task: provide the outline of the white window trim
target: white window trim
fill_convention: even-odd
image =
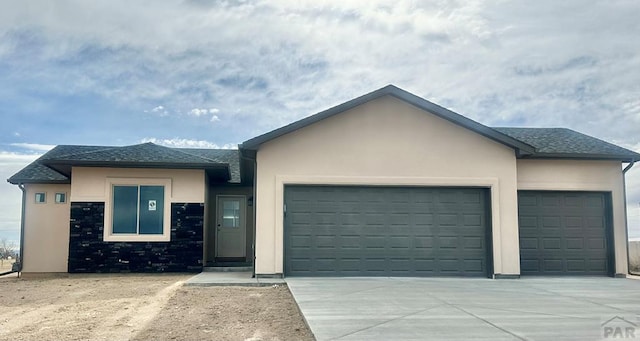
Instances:
[[[62,205],[67,203],[68,201],[68,194],[65,192],[55,192],[54,197],[54,203],[57,204]],[[58,202],[57,199],[58,194],[63,194],[64,196],[65,201],[61,202]]]
[[[107,178],[105,182],[105,195],[104,226],[103,241],[108,242],[166,242],[170,241],[171,233],[171,213],[172,183],[170,178]],[[164,186],[164,201],[163,224],[163,233],[155,235],[145,234],[113,234],[113,222],[112,220],[113,210],[112,206],[113,200],[113,187],[119,185],[147,185]]]
[[[47,192],[35,192],[34,195],[33,199],[35,204],[46,204],[47,202]],[[42,201],[38,201],[37,198],[38,194],[43,194],[44,198],[44,200]]]

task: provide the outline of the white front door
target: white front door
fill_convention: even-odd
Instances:
[[[226,257],[231,258],[242,257],[246,257],[246,218],[246,200],[245,196],[217,196],[217,203],[216,228],[216,257]]]

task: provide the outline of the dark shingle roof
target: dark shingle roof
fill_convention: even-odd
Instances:
[[[199,164],[218,163],[213,160],[201,157],[172,148],[156,145],[152,143],[145,143],[131,146],[117,147],[97,148],[93,150],[58,156],[45,160],[45,163],[92,163],[94,162],[116,164],[120,163],[147,164]]]
[[[46,160],[73,154],[97,150],[106,148],[108,147],[96,146],[64,145],[62,146],[57,146],[52,149],[8,179],[9,182],[13,184],[24,183],[69,183],[70,181],[68,177],[42,164]]]
[[[565,128],[511,128],[499,127],[494,129],[502,133],[535,147],[535,153],[530,157],[537,158],[574,158],[597,159],[610,159],[630,162],[640,160],[640,154],[596,138]]]
[[[239,159],[238,150],[190,149],[171,148],[148,143],[121,147],[105,146],[91,146],[61,145],[56,147],[8,179],[11,184],[28,183],[69,183],[70,166],[130,167],[189,169],[204,169],[215,173],[217,178],[223,177],[234,183],[240,182]]]
[[[186,148],[182,148],[178,150],[205,158],[215,161],[219,163],[225,163],[229,165],[229,169],[231,177],[230,183],[239,183],[241,179],[240,176],[240,160],[239,151],[236,149],[204,149]]]
[[[21,170],[9,178],[7,181],[13,184],[28,183],[70,183],[69,178],[50,168],[40,164],[38,159]]]

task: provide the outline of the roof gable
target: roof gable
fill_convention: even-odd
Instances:
[[[518,156],[531,154],[535,151],[533,147],[527,144],[463,116],[392,85],[389,85],[382,88],[334,107],[259,136],[246,141],[239,147],[246,151],[256,151],[260,145],[276,138],[305,127],[325,119],[344,112],[368,102],[384,96],[392,96],[421,109],[426,112],[442,118],[509,147],[513,148]]]

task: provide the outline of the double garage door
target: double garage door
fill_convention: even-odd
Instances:
[[[488,252],[491,248],[488,239],[488,198],[486,189],[470,188],[456,188],[321,186],[287,186],[285,190],[285,275],[290,276],[487,276],[489,269]]]
[[[284,271],[287,276],[490,276],[493,272],[491,266],[491,226],[489,213],[490,201],[487,189],[477,188],[379,187],[347,186],[296,186],[285,186],[284,253]],[[526,275],[607,275],[613,267],[609,232],[607,197],[602,193],[558,192],[539,192],[519,191],[520,248],[521,274]]]

